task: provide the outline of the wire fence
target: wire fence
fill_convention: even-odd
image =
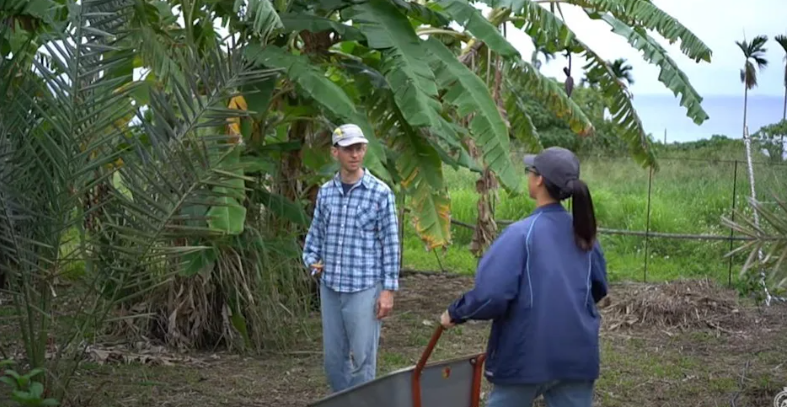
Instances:
[[[685,277],[711,277],[733,286],[738,280],[736,270],[740,270],[745,262],[747,253],[728,255],[739,245],[751,239],[722,226],[722,216],[735,221],[741,216],[750,217],[752,212],[747,200],[751,192],[745,160],[682,158],[658,158],[661,169],[657,172],[644,170],[627,158],[594,156],[583,158],[582,178],[587,181],[592,193],[599,226],[600,239],[606,255],[610,271],[621,279],[647,282]],[[753,164],[757,198],[779,210],[776,199],[787,191],[787,162],[759,162]],[[467,251],[475,225],[475,200],[452,188],[452,233],[455,245]],[[495,207],[498,230],[526,216],[533,208],[533,202],[525,197],[511,198],[502,194]],[[456,181],[455,185],[474,185],[467,176]],[[440,256],[435,252],[434,257],[438,267],[446,271]]]

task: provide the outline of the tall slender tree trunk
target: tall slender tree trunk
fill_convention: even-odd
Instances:
[[[785,67],[785,94],[784,99],[783,116],[783,120],[787,120],[787,67]]]
[[[747,120],[747,116],[748,88],[746,85],[746,81],[744,81],[744,91],[745,89],[744,98],[744,104],[743,125],[743,133],[744,141],[747,136],[746,133]]]
[[[784,83],[785,91],[784,99],[783,116],[783,121],[787,121],[787,66],[785,66],[785,85]],[[780,144],[781,147],[780,152],[780,160],[785,160],[785,152],[784,139],[784,135],[781,135]]]

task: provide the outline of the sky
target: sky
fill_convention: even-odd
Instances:
[[[671,45],[657,34],[650,33],[668,50],[670,56],[687,76],[694,87],[703,97],[721,95],[741,95],[743,91],[739,72],[744,63],[744,56],[734,41],[750,40],[757,35],[768,35],[766,46],[769,64],[758,76],[759,87],[749,92],[753,95],[784,96],[784,51],[773,39],[777,34],[787,35],[787,0],[749,0],[749,6],[744,6],[742,0],[653,0],[654,4],[678,20],[708,46],[712,52],[711,63],[696,63],[680,52],[679,43]],[[646,62],[638,51],[631,47],[623,37],[613,33],[606,23],[589,19],[580,8],[564,4],[562,7],[566,23],[580,39],[605,59],[626,58],[631,66],[635,83],[630,88],[635,95],[663,94],[671,95],[670,91],[658,81],[659,68]],[[529,60],[533,49],[530,39],[519,30],[509,26],[507,34],[509,41],[522,53],[525,60]],[[565,79],[562,68],[567,65],[565,57],[559,56],[541,69],[545,75]],[[578,81],[582,76],[581,68],[585,61],[575,55],[572,59],[572,76]]]

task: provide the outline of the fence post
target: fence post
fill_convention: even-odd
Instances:
[[[648,261],[649,257],[649,241],[650,225],[651,209],[652,187],[653,173],[653,169],[651,166],[649,173],[648,194],[646,222],[645,251],[644,267],[643,276],[643,282],[647,282]]]
[[[406,192],[402,189],[401,201],[400,205],[399,224],[399,243],[400,247],[399,258],[399,267],[402,268],[404,263],[404,242],[405,228],[406,206],[405,208],[406,200]]]
[[[738,160],[736,159],[734,162],[733,189],[732,192],[731,215],[731,219],[734,223],[735,219],[736,200],[737,188]],[[729,256],[728,275],[728,285],[731,289],[732,285],[732,274],[733,256]],[[730,228],[729,252],[732,252],[733,248],[734,229]]]

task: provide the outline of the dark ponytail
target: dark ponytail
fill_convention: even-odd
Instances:
[[[588,251],[592,249],[594,245],[597,233],[597,226],[591,194],[586,183],[581,180],[577,179],[569,182],[572,200],[573,224],[575,238],[577,243],[583,250]]]
[[[597,226],[593,204],[591,195],[587,185],[584,181],[577,179],[568,182],[566,190],[562,190],[544,177],[544,184],[549,195],[558,201],[562,201],[570,197],[573,199],[572,203],[573,225],[575,240],[578,246],[587,252],[593,248],[597,234]]]

